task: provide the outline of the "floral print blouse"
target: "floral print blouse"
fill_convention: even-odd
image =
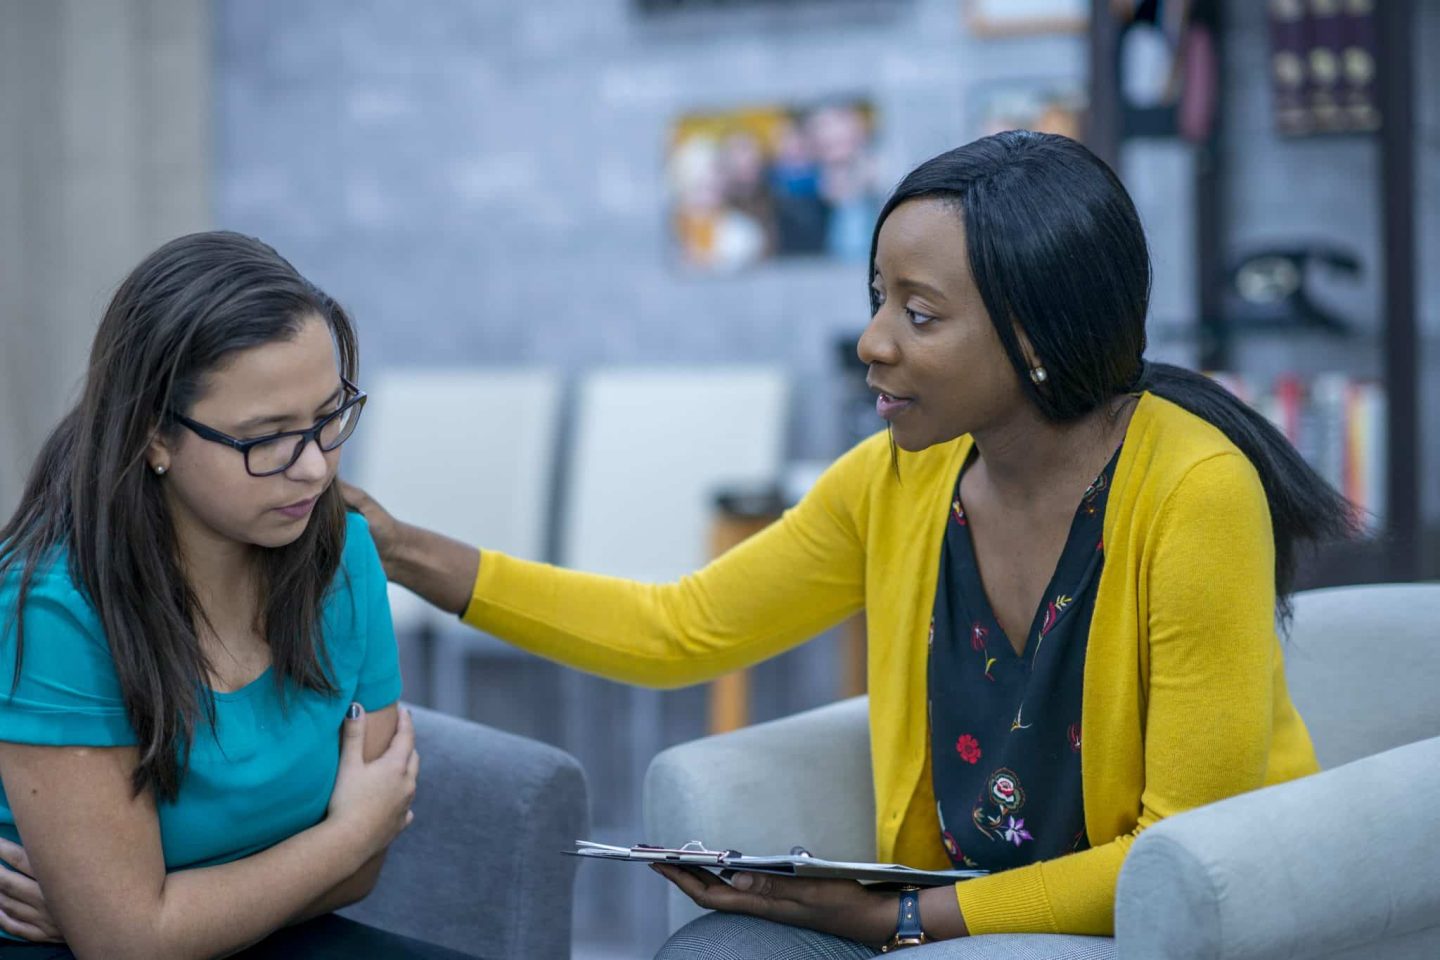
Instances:
[[[929,702],[933,782],[944,846],[954,866],[1000,871],[1088,848],[1084,818],[1081,773],[1083,676],[1088,635],[1103,562],[1103,520],[1118,451],[1082,496],[1063,551],[1021,654],[1017,653],[995,618],[983,588],[957,480],[943,544],[929,644]]]

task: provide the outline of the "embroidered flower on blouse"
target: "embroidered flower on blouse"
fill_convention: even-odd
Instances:
[[[1067,732],[1067,737],[1071,750],[1076,753],[1080,752],[1081,748],[1081,725],[1079,720],[1069,725]]]
[[[957,495],[953,500],[952,505],[952,516],[956,523],[961,526],[965,526],[967,522],[963,507]]]
[[[1016,811],[1023,807],[1025,802],[1025,794],[1015,773],[1007,768],[1000,768],[991,775],[989,782],[989,793],[990,801],[1000,808],[1001,815]],[[996,820],[997,826],[999,821],[997,816]]]
[[[991,658],[987,656],[986,643],[988,636],[988,629],[977,622],[971,625],[971,644],[973,650],[982,654],[983,671],[986,679],[993,681],[994,677],[991,673],[991,667],[997,662],[996,658]]]
[[[1013,843],[1018,847],[1023,841],[1034,839],[1028,830],[1024,829],[1024,818],[1018,819],[1012,816],[1008,818],[1008,823],[1003,832],[1004,839]]]
[[[982,753],[979,743],[973,735],[967,733],[960,736],[956,743],[956,749],[962,760],[973,765],[980,760]]]
[[[1048,634],[1058,621],[1060,615],[1074,601],[1071,597],[1061,594],[1048,603],[1040,631],[1042,637]]]
[[[942,831],[942,840],[948,855],[955,861],[961,860],[963,855],[953,835],[948,831]]]

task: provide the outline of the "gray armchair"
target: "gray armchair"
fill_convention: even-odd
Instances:
[[[1118,879],[1115,938],[988,936],[921,947],[906,957],[1044,960],[1114,956],[1124,960],[1360,960],[1440,957],[1440,816],[1434,809],[1440,780],[1440,584],[1340,588],[1300,594],[1285,656],[1290,691],[1310,728],[1324,773],[1230,799],[1167,819],[1139,836]],[[656,757],[645,780],[646,836],[667,844],[698,838],[751,852],[781,851],[798,842],[819,855],[843,860],[875,856],[866,700],[860,697],[771,723],[675,747]],[[672,892],[668,914],[673,928],[699,914],[692,904]]]
[[[433,711],[412,706],[422,763],[413,825],[394,842],[375,891],[366,900],[342,912],[348,917],[401,934],[488,956],[551,960],[570,957],[574,859],[559,854],[569,842],[588,834],[588,803],[584,776],[576,760],[556,748]]]

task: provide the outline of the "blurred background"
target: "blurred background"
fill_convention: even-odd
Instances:
[[[1311,557],[1304,585],[1435,577],[1440,570],[1440,270],[1419,268],[1440,258],[1440,4],[1424,0],[56,0],[0,0],[0,511],[8,515],[38,444],[73,399],[94,327],[116,283],[152,247],[183,232],[222,226],[262,237],[353,312],[362,335],[362,382],[373,398],[344,468],[397,513],[487,546],[573,566],[662,581],[677,576],[773,519],[845,447],[879,427],[853,346],[867,319],[865,262],[874,216],[889,187],[919,161],[991,131],[1021,126],[1075,135],[1118,168],[1143,214],[1155,263],[1149,356],[1211,371],[1271,416],[1335,485],[1367,510],[1372,538]],[[590,779],[595,839],[638,842],[643,770],[664,746],[863,691],[863,629],[852,623],[751,671],[706,687],[663,693],[636,691],[543,664],[394,595],[409,698],[564,747],[584,762]],[[636,956],[654,948],[664,927],[658,879],[647,872],[590,863],[579,872],[577,956]]]

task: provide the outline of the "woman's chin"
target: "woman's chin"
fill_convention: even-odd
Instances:
[[[249,531],[245,539],[253,545],[263,548],[272,549],[284,547],[293,543],[303,535],[308,527],[311,518],[308,516],[299,521],[283,518],[284,522],[262,524]]]
[[[892,424],[890,433],[896,447],[908,453],[917,453],[936,445],[954,440],[960,434],[951,434],[944,432],[919,428],[920,425],[907,424],[903,426],[899,424]]]

